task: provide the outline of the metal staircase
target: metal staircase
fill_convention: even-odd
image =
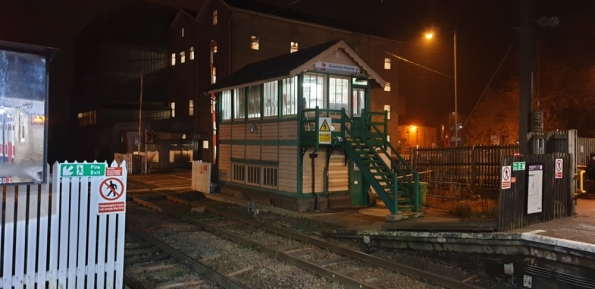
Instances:
[[[387,133],[388,121],[385,113],[362,112],[362,118],[352,119],[344,113],[342,114],[344,140],[341,145],[349,158],[358,166],[364,177],[393,215],[402,214],[409,212],[415,213],[420,212],[420,197],[419,174],[413,170],[410,166],[387,140]]]

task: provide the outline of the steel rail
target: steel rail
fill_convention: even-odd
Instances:
[[[481,289],[482,287],[467,283],[448,277],[443,276],[430,272],[425,271],[409,266],[390,261],[371,255],[350,249],[315,238],[290,230],[273,226],[262,222],[244,218],[235,214],[227,212],[209,206],[205,209],[220,215],[229,218],[254,226],[263,228],[271,232],[300,241],[311,244],[330,251],[356,259],[361,261],[412,277],[420,279],[425,279],[437,285],[452,289]]]
[[[248,289],[245,286],[237,283],[231,279],[209,268],[205,265],[180,251],[170,246],[166,243],[154,237],[140,229],[129,225],[125,226],[127,231],[141,238],[154,246],[170,255],[179,261],[197,272],[204,274],[207,278],[221,286],[228,289]]]

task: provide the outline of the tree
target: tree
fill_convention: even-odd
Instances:
[[[518,139],[518,125],[519,121],[518,110],[519,100],[518,81],[512,80],[507,83],[506,87],[500,90],[488,89],[480,102],[469,118],[468,123],[463,131],[463,135],[467,143],[472,145],[491,144],[491,136],[497,136],[500,144],[514,144]]]

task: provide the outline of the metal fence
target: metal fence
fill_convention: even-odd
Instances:
[[[504,156],[501,163],[502,182],[499,195],[497,229],[499,231],[511,230],[560,218],[571,216],[573,211],[573,200],[571,188],[572,178],[570,154],[566,153],[553,153],[545,155],[511,156]],[[524,162],[524,169],[520,164]],[[507,179],[504,175],[511,176]]]
[[[490,188],[495,189],[499,188],[501,158],[504,156],[511,156],[518,152],[518,146],[514,145],[506,146],[480,146],[449,148],[417,148],[412,150],[411,157],[411,162],[415,170],[419,172],[427,172],[420,175],[421,180],[432,184],[441,183],[446,183],[475,188]]]

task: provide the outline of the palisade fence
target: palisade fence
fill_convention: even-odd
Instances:
[[[0,273],[0,288],[123,288],[123,273],[125,225],[125,191],[127,170],[125,161],[119,169],[115,160],[106,172],[117,171],[116,178],[107,173],[101,176],[73,177],[72,171],[60,172],[60,163],[54,164],[47,184],[31,185],[3,185],[3,192],[0,201],[2,206],[0,250],[2,254]],[[99,197],[101,190],[113,191],[118,203],[108,203]],[[121,186],[108,185],[107,180],[112,180]],[[89,163],[68,163],[76,166]],[[114,204],[119,210],[109,210]],[[107,169],[107,163],[98,163]],[[82,170],[74,174],[85,175]]]
[[[445,148],[416,148],[412,149],[411,160],[412,167],[419,172],[421,181],[427,182],[432,186],[444,184],[452,184],[475,188],[482,188],[497,189],[500,185],[500,168],[502,157],[507,156],[511,156],[518,152],[518,145],[504,145],[502,146],[480,146]]]
[[[510,230],[544,222],[559,218],[572,216],[574,206],[571,192],[572,174],[571,170],[570,153],[552,153],[541,155],[513,156],[506,156],[502,159],[501,166],[507,167],[510,174],[510,182],[505,184],[504,180],[499,192],[497,230],[502,231]],[[525,170],[515,170],[513,162],[525,162]],[[556,177],[556,159],[561,164]]]

